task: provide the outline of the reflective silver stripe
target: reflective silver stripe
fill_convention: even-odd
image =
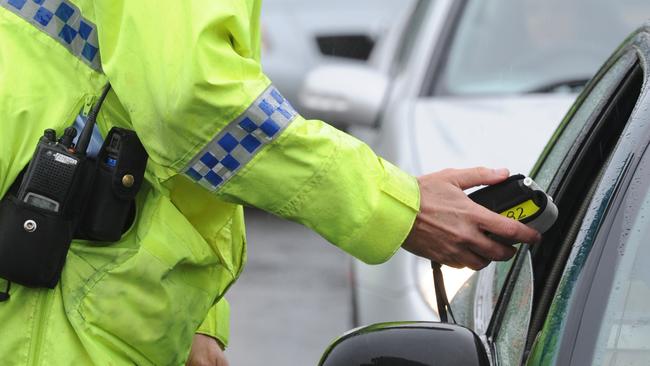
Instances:
[[[0,5],[32,24],[64,46],[68,51],[98,72],[102,72],[96,25],[81,15],[80,9],[70,2],[62,0],[0,0]]]
[[[188,177],[211,191],[216,191],[221,187],[256,155],[262,148],[270,143],[279,136],[282,132],[295,118],[298,114],[284,97],[279,93],[275,87],[271,86],[263,93],[257,99],[242,115],[227,125],[188,165],[183,171]]]

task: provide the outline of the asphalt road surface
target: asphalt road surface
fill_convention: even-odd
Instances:
[[[246,216],[248,239],[248,263],[242,275],[226,296],[232,307],[230,346],[226,353],[232,366],[259,366],[263,365],[306,366],[316,365],[323,351],[333,340],[351,327],[351,303],[348,279],[349,259],[343,252],[329,244],[311,231],[297,224],[286,222],[260,211],[248,210]]]

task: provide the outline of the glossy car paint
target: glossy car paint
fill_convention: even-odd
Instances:
[[[527,174],[531,169],[561,120],[575,98],[571,95],[557,94],[535,94],[519,96],[463,98],[446,97],[421,99],[414,105],[413,134],[422,172],[437,171],[450,166],[458,167],[481,166],[505,166],[516,172]]]
[[[481,341],[468,329],[458,326],[428,322],[402,322],[378,324],[351,331],[333,343],[325,353],[320,363],[321,366],[423,366],[446,365],[489,366],[489,362]]]

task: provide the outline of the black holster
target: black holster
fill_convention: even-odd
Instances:
[[[26,286],[52,288],[57,284],[74,232],[74,223],[72,219],[27,205],[12,195],[7,195],[0,203],[0,277]]]
[[[134,200],[142,185],[148,156],[138,137],[134,131],[118,128],[113,128],[108,135],[97,158],[97,162],[94,167],[92,190],[88,196],[88,203],[83,211],[82,220],[76,235],[77,238],[109,243],[118,241],[134,219],[135,211],[135,205]],[[120,148],[115,150],[111,145],[115,140],[119,138]],[[114,167],[105,163],[108,159],[113,159],[117,161]]]
[[[59,280],[71,242],[74,238],[109,243],[118,241],[135,216],[135,197],[143,182],[148,155],[134,131],[114,127],[109,133],[96,160],[85,158],[75,190],[78,191],[69,210],[54,212],[39,208],[20,201],[17,194],[23,174],[19,176],[13,186],[0,202],[0,278],[26,286],[54,288]],[[119,140],[119,145],[117,149],[110,144]]]

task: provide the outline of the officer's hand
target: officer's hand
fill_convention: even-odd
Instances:
[[[189,357],[186,363],[186,366],[228,366],[229,364],[221,347],[217,340],[209,336],[197,333],[194,337]]]
[[[501,244],[486,236],[486,231],[514,242],[536,243],[542,238],[538,232],[516,221],[497,214],[471,201],[463,191],[476,186],[497,184],[509,176],[507,169],[495,170],[484,168],[474,168],[462,170],[446,170],[418,178],[421,195],[421,207],[413,228],[403,246],[406,250],[439,263],[457,268],[468,267],[475,270],[479,270],[487,266],[492,260],[502,261],[510,259],[517,251],[511,246]]]

